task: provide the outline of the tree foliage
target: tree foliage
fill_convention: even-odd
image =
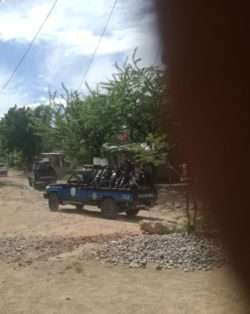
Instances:
[[[35,155],[41,150],[41,138],[36,134],[35,129],[33,124],[34,120],[34,113],[31,109],[27,108],[18,108],[15,106],[11,108],[1,121],[0,127],[1,141],[1,146],[4,151],[11,152],[17,152],[21,154],[25,162],[30,162]]]
[[[166,137],[162,136],[159,124],[163,98],[163,94],[166,90],[163,71],[153,66],[146,67],[140,66],[140,60],[136,56],[136,50],[130,60],[121,65],[116,64],[116,72],[110,80],[103,82],[95,89],[88,88],[88,95],[82,98],[77,91],[70,91],[64,86],[66,104],[58,104],[55,100],[56,93],[50,95],[50,103],[46,105],[41,105],[33,109],[12,107],[0,123],[0,135],[2,151],[12,152],[16,151],[21,153],[26,161],[30,161],[37,154],[42,151],[63,150],[68,161],[73,165],[91,161],[94,156],[100,156],[103,144],[108,143],[120,144],[118,135],[125,131],[128,135],[127,144],[147,142],[153,149],[149,152],[140,151],[139,146],[134,145],[138,159],[147,161],[157,165],[164,162],[167,156],[168,147],[166,141]]]
[[[130,149],[134,152],[136,160],[142,163],[149,164],[150,164],[155,167],[156,167],[162,164],[165,164],[167,159],[169,148],[166,139],[167,138],[163,135],[153,135],[152,133],[147,136],[145,145],[136,143],[130,144]]]

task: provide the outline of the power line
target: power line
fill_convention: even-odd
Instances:
[[[58,1],[59,0],[55,0],[52,6],[48,12],[48,13],[37,31],[32,39],[29,44],[27,48],[17,64],[16,65],[10,76],[7,80],[2,86],[1,91],[5,90],[17,72],[19,68],[29,53],[35,41],[39,35],[42,29],[46,23],[53,11]]]
[[[78,89],[80,89],[81,88],[88,73],[93,63],[96,56],[96,54],[99,48],[102,41],[103,37],[105,34],[110,21],[116,5],[118,1],[119,0],[114,0],[113,5],[109,14],[107,20],[105,24],[102,32],[99,39],[96,47],[92,55],[85,71],[82,79]]]

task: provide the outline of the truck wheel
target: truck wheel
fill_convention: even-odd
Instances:
[[[126,212],[127,216],[132,218],[133,217],[134,217],[138,214],[140,210],[138,209],[132,209],[127,211]]]
[[[51,211],[57,211],[59,208],[59,202],[58,198],[56,194],[50,194],[49,197],[48,201],[49,207]]]
[[[39,185],[35,182],[33,183],[33,187],[36,191],[37,190],[39,189]]]
[[[118,213],[118,207],[114,200],[112,199],[104,199],[101,204],[101,212],[103,217],[109,219],[115,219],[117,217]]]
[[[84,206],[83,204],[77,204],[76,207],[77,210],[83,210]]]

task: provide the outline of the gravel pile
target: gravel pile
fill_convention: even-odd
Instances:
[[[224,264],[226,260],[222,247],[216,240],[209,240],[203,237],[195,235],[190,235],[182,233],[174,233],[167,235],[154,235],[132,236],[122,240],[114,241],[107,241],[101,249],[97,253],[97,258],[101,259],[114,264],[125,264],[132,268],[144,267],[148,264],[153,264],[159,270],[163,268],[170,269],[180,269],[186,271],[191,271],[202,270],[206,271],[220,266]]]
[[[87,243],[102,243],[106,241],[115,240],[120,239],[122,235],[118,234],[112,234],[110,235],[103,235],[84,237],[64,237],[60,236],[47,238],[41,237],[29,237],[27,238],[19,236],[11,237],[0,237],[0,261],[8,263],[17,263],[21,266],[25,266],[30,264],[36,261],[47,261],[51,257],[59,255],[63,253],[70,252],[77,248],[86,244]]]

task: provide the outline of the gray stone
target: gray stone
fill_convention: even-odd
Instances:
[[[158,270],[158,271],[163,269],[163,266],[159,264],[157,265],[156,265],[155,269]]]
[[[221,246],[213,241],[200,237],[194,234],[189,235],[185,233],[173,233],[169,234],[157,235],[157,234],[137,236],[131,236],[123,240],[121,240],[116,244],[107,241],[97,253],[98,257],[112,263],[115,261],[120,264],[127,264],[132,268],[144,267],[148,264],[152,263],[164,269],[181,269],[187,271],[191,271],[202,270],[206,271],[225,264],[226,258]]]
[[[129,264],[129,268],[140,268],[141,266],[141,265],[134,261]]]

